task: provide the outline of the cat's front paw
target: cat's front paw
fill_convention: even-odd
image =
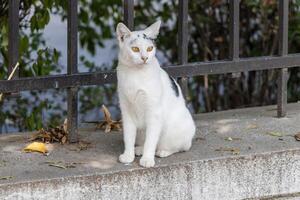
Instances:
[[[140,163],[140,165],[147,168],[152,167],[155,165],[154,157],[152,158],[151,158],[147,157],[149,158],[142,156],[139,163]]]
[[[135,157],[133,153],[133,155],[125,153],[121,154],[119,157],[119,161],[122,163],[129,163],[133,162]]]

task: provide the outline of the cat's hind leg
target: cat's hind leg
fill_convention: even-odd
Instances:
[[[158,157],[166,157],[178,152],[182,152],[189,151],[191,147],[192,143],[192,139],[195,133],[195,127],[192,120],[191,122],[184,125],[177,123],[181,125],[173,126],[168,126],[171,127],[165,131],[160,139],[155,155]]]
[[[164,150],[157,150],[155,154],[157,157],[161,157],[161,158],[170,156],[171,155],[177,152],[178,151]]]
[[[187,141],[186,143],[182,145],[182,148],[178,148],[177,150],[170,150],[162,149],[158,149],[155,154],[157,157],[161,157],[161,158],[170,156],[171,155],[175,153],[180,152],[189,151],[189,150],[191,147],[191,141]]]

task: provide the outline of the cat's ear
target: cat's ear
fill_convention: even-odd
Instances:
[[[152,39],[156,39],[159,33],[160,25],[161,25],[161,21],[159,20],[157,21],[153,24],[144,30],[145,34],[149,37],[154,38]]]
[[[123,42],[125,37],[130,36],[131,32],[126,26],[126,25],[122,23],[118,23],[116,30],[117,36],[119,41]]]

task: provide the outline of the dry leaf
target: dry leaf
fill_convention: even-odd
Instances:
[[[13,178],[13,176],[2,176],[4,177],[0,177],[0,180],[8,180]]]
[[[236,148],[227,148],[221,147],[221,148],[214,150],[217,151],[227,151],[232,152],[232,154],[236,155],[240,154],[240,149]]]
[[[198,137],[194,139],[197,141],[203,140],[204,142],[205,138],[203,137]]]
[[[111,118],[111,114],[108,109],[105,105],[102,105],[102,111],[104,114],[104,118],[106,119],[98,124],[97,123],[96,129],[101,129],[105,131],[105,133],[107,133],[113,131],[113,130],[120,131],[122,128],[121,120],[116,121],[112,119]]]
[[[65,131],[67,133],[68,132],[67,127],[67,120],[68,122],[67,117],[64,121],[63,126],[64,133]]]
[[[79,141],[76,145],[72,145],[71,148],[68,148],[69,150],[74,151],[79,151],[77,152],[84,150],[86,150],[90,147],[91,143],[92,142],[84,141]]]
[[[241,138],[229,137],[225,138],[226,141],[232,141],[237,140],[241,140]]]
[[[294,136],[297,141],[300,141],[300,132],[294,135]]]
[[[104,114],[105,120],[105,121],[109,123],[112,122],[111,115],[109,111],[105,105],[102,105],[102,110]]]
[[[61,143],[64,144],[66,143],[67,139],[66,135],[65,137],[64,135],[61,140]]]
[[[273,136],[277,137],[281,137],[284,135],[282,133],[273,131],[269,131],[268,133],[267,131],[267,134]]]
[[[55,167],[63,169],[74,168],[76,168],[75,164],[83,164],[81,163],[75,163],[77,162],[69,163],[64,163],[61,161],[48,161],[44,163],[48,164],[48,166]]]
[[[58,164],[49,164],[49,166],[57,167],[58,168],[67,169],[65,166]]]
[[[7,162],[6,160],[0,160],[0,167],[5,167]]]
[[[67,143],[68,139],[67,126],[67,119],[65,119],[64,123],[61,125],[54,128],[50,128],[44,129],[43,128],[36,133],[33,134],[29,140],[30,141],[41,141],[45,143],[49,143],[58,142],[62,144],[63,144]]]
[[[37,152],[41,153],[46,154],[48,151],[44,143],[38,142],[34,142],[30,144],[26,147],[25,147],[23,151],[27,153],[30,152]]]
[[[245,128],[248,129],[257,129],[259,127],[255,124],[250,124]]]
[[[78,151],[85,150],[87,150],[91,143],[92,142],[80,141],[78,144]]]

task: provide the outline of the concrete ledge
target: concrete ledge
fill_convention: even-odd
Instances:
[[[0,176],[10,176],[14,178],[7,180],[0,180],[0,199],[70,199],[74,200],[79,199],[195,199],[212,200],[219,199],[223,200],[242,199],[278,199],[299,199],[300,187],[300,144],[291,136],[300,131],[300,104],[292,104],[288,106],[289,114],[287,118],[278,119],[274,117],[276,112],[273,107],[265,107],[245,109],[200,115],[196,117],[198,129],[197,136],[194,141],[192,150],[185,153],[180,153],[164,159],[156,159],[157,167],[145,169],[138,166],[138,159],[131,165],[126,166],[117,162],[117,156],[122,150],[122,137],[119,133],[107,134],[89,129],[81,131],[81,140],[91,141],[92,145],[85,151],[76,151],[72,149],[75,145],[62,146],[57,144],[51,146],[53,152],[48,156],[42,156],[38,154],[25,154],[20,152],[26,141],[27,136],[8,136],[0,137]],[[48,166],[43,162],[57,160],[64,162],[80,162],[85,163],[66,170]],[[283,137],[276,137],[269,134],[271,131],[280,133]],[[222,151],[229,148],[239,149],[237,152]],[[1,161],[5,161],[6,165],[1,166]],[[228,137],[234,139],[228,141]]]

